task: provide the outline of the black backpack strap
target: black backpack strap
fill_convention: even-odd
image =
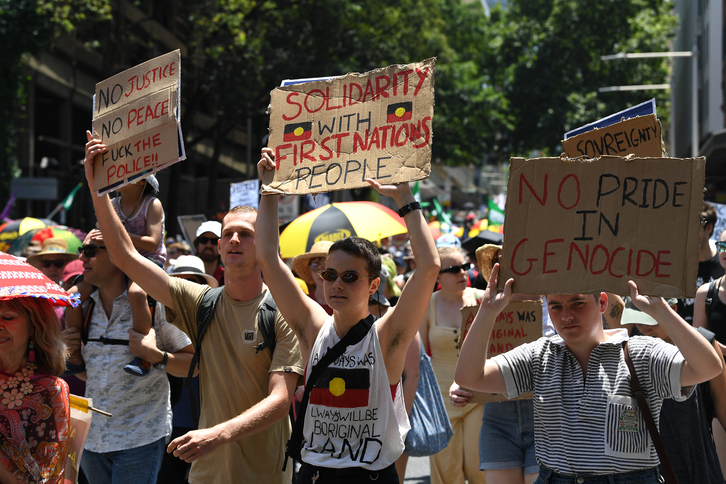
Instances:
[[[275,325],[275,320],[277,311],[277,307],[270,291],[268,290],[267,294],[258,313],[258,325],[263,337],[263,341],[254,347],[257,353],[267,347],[270,351],[271,355],[274,354],[276,344]]]
[[[719,281],[719,287],[720,285],[721,278],[719,278],[710,282],[708,292],[705,301],[705,305],[707,320],[710,321],[715,301],[718,297],[718,292],[717,281]]]
[[[301,451],[304,444],[303,431],[304,421],[310,393],[314,384],[324,370],[334,361],[344,353],[348,346],[354,345],[360,342],[370,330],[376,318],[371,314],[368,317],[360,321],[352,328],[348,332],[338,343],[328,350],[320,360],[312,369],[306,384],[303,397],[300,406],[297,419],[293,428],[292,434],[286,446],[285,458],[282,470],[284,472],[286,468],[288,457],[292,457],[299,462],[301,462]]]
[[[197,319],[197,330],[195,352],[191,363],[189,369],[188,375],[183,383],[189,391],[192,415],[194,427],[198,428],[199,413],[197,410],[197,404],[195,396],[191,386],[192,379],[200,358],[202,339],[208,328],[217,303],[221,297],[224,286],[208,290],[204,294],[198,310]]]
[[[88,341],[88,327],[93,310],[94,310],[95,302],[92,297],[90,298],[86,313],[84,316],[84,320],[81,335],[82,341],[85,345]]]

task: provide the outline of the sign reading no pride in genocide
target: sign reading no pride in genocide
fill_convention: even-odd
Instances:
[[[491,358],[499,354],[509,351],[522,344],[535,341],[542,336],[542,326],[543,310],[541,301],[511,301],[497,317],[494,327],[490,336],[487,357]],[[462,317],[461,334],[465,339],[480,306],[469,306],[461,309]],[[474,396],[468,402],[473,403],[497,401],[507,401],[506,396],[479,392],[473,392]],[[531,393],[519,395],[516,399],[531,398]]]
[[[362,74],[354,73],[324,81],[310,82],[275,88],[271,93],[269,146],[275,150],[276,168],[264,180],[263,193],[294,194],[318,193],[368,186],[365,178],[372,178],[383,184],[406,182],[427,178],[430,174],[434,88],[435,58],[408,65],[395,65]]]
[[[181,85],[181,51],[176,50],[126,70],[97,84],[93,106],[93,136],[101,139],[107,147],[107,151],[97,156],[94,162],[94,189],[101,195],[124,185],[136,181],[186,158],[180,126],[179,94]]]
[[[593,160],[575,160],[555,158],[524,159],[511,158],[499,287],[510,277],[514,278],[513,291],[520,293],[570,294],[602,290],[622,295],[629,294],[628,280],[634,280],[642,294],[679,298],[695,296],[699,246],[700,211],[703,199],[705,159],[638,158],[606,157]]]

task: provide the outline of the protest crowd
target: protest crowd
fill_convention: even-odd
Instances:
[[[282,258],[277,177],[285,151],[271,139],[256,165],[262,189],[256,205],[233,205],[222,218],[201,222],[186,239],[172,235],[158,194],[166,189],[149,173],[92,197],[96,221],[82,232],[43,227],[18,250],[19,257],[0,258],[6,281],[21,269],[59,292],[33,297],[7,282],[0,293],[0,482],[63,482],[75,468],[77,482],[104,483],[404,483],[408,456],[430,456],[430,483],[622,483],[724,483],[721,463],[726,455],[726,284],[726,234],[714,234],[717,210],[700,199],[692,211],[698,219],[698,244],[688,245],[698,281],[689,280],[683,297],[662,298],[646,276],[662,277],[688,262],[671,259],[657,244],[619,247],[608,253],[605,271],[594,270],[596,250],[607,251],[606,245],[570,245],[570,267],[582,261],[592,275],[610,272],[620,289],[593,290],[585,278],[563,276],[572,291],[549,290],[548,284],[530,280],[532,266],[553,274],[557,240],[549,236],[541,259],[513,255],[534,245],[534,233],[513,232],[504,246],[501,224],[477,231],[478,222],[495,214],[460,208],[449,214],[416,198],[409,182],[383,173],[382,157],[360,182],[398,206],[391,214],[405,229],[386,237],[355,235],[309,241],[304,249]],[[96,187],[110,143],[88,131],[83,164],[88,187]],[[544,208],[548,191],[523,172],[518,200],[530,193]],[[87,398],[95,409],[84,427],[72,418],[73,395]],[[315,173],[297,170],[296,188],[314,189]],[[617,275],[616,258],[630,250],[634,269]],[[416,67],[410,81],[419,89],[427,77],[428,67]],[[376,234],[384,216],[359,214]],[[600,175],[599,201],[615,191],[603,183],[616,175]],[[672,185],[673,208],[688,197],[678,183]],[[572,207],[580,201],[578,178],[576,202],[556,191],[560,207]],[[404,101],[387,115],[409,118],[411,108]],[[284,135],[306,137],[304,121]],[[655,269],[644,271],[646,253],[652,255]],[[600,215],[615,233],[603,202]],[[579,240],[588,241],[585,218]],[[561,189],[575,174],[557,180]]]

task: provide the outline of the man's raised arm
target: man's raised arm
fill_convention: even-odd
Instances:
[[[108,195],[99,196],[93,191],[94,169],[94,160],[97,155],[106,151],[106,147],[101,140],[94,139],[88,130],[85,151],[84,167],[86,178],[91,189],[93,204],[101,231],[104,237],[104,241],[114,264],[155,299],[170,308],[174,309],[168,281],[169,277],[161,267],[140,255],[134,247],[130,237],[114,210]]]

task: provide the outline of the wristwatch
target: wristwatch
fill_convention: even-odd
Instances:
[[[168,354],[165,350],[163,354],[163,358],[160,362],[153,365],[156,369],[160,370],[164,370],[166,367],[168,360]]]

